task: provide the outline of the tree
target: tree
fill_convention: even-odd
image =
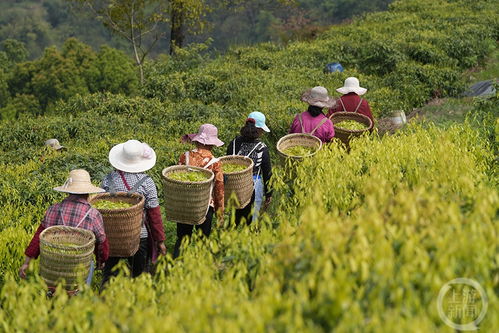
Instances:
[[[165,36],[165,31],[160,28],[161,24],[168,21],[168,17],[164,0],[68,0],[78,2],[84,5],[94,12],[104,25],[114,33],[126,39],[129,43],[132,49],[134,60],[139,69],[141,85],[144,79],[143,67],[145,59],[160,39]]]

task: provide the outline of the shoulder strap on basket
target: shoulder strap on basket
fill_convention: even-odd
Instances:
[[[62,221],[62,225],[64,226],[66,225],[62,212],[62,205],[60,205],[58,211]]]
[[[113,196],[115,195],[117,191],[116,189],[116,185],[113,179],[112,174],[111,172],[107,177],[108,181],[109,185],[108,183],[109,189],[109,193]]]
[[[185,165],[187,166],[189,165],[189,161],[190,151],[187,151],[185,154]]]
[[[236,155],[235,149],[236,139],[234,139],[233,142],[232,149],[233,147],[232,151],[232,155]]]
[[[310,133],[312,135],[314,134],[316,130],[322,126],[327,120],[329,118],[323,118],[319,123]]]
[[[302,133],[305,133],[305,131],[302,118],[302,114],[300,114],[302,113],[298,114],[298,117],[301,128]]]
[[[133,188],[128,191],[127,194],[131,194],[137,192],[138,188],[147,180],[148,176],[143,176],[133,187]]]
[[[215,163],[219,161],[219,159],[217,158],[213,158],[202,168],[205,169],[206,169]]]
[[[258,142],[249,153],[244,156],[249,157],[256,149],[262,145],[262,143],[260,142]]]
[[[92,207],[89,207],[89,208],[85,214],[76,226],[77,229],[83,221],[84,221],[91,211],[92,209]]]
[[[362,102],[362,98],[360,98],[360,100],[354,112],[354,113],[358,113],[357,112],[360,107]]]
[[[343,108],[343,112],[347,112],[347,111],[342,100],[342,98],[339,99],[339,100]]]

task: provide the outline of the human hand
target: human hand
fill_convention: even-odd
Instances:
[[[26,277],[26,270],[27,270],[29,266],[29,262],[31,261],[31,258],[26,256],[25,261],[21,267],[20,266],[19,272],[19,276],[23,279],[27,278]]]
[[[166,255],[167,251],[167,249],[163,241],[160,241],[157,243],[158,251],[161,255]]]
[[[30,265],[25,263],[20,267],[19,272],[19,276],[23,279],[27,278],[26,277],[26,270],[27,270],[29,266]]]
[[[105,262],[97,262],[96,267],[97,270],[103,270],[105,266]]]

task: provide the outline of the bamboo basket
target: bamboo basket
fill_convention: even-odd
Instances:
[[[237,196],[236,210],[247,206],[251,200],[254,188],[253,173],[254,161],[250,158],[245,156],[235,155],[230,155],[228,156],[224,156],[219,159],[222,164],[222,171],[223,169],[223,164],[228,163],[242,165],[246,167],[246,169],[238,172],[228,173],[224,173],[224,200],[226,206],[233,193]]]
[[[66,290],[73,290],[77,288],[78,282],[85,279],[88,274],[94,250],[95,242],[95,237],[92,231],[84,229],[66,226],[53,226],[44,230],[40,235],[40,274],[48,286],[54,287],[60,282],[64,281],[64,286]]]
[[[277,150],[280,155],[284,157],[298,160],[303,158],[312,156],[318,152],[322,147],[322,141],[317,137],[310,134],[302,133],[296,133],[292,134],[288,134],[278,140],[277,145]],[[295,147],[296,146],[302,146],[316,148],[314,152],[306,156],[296,156],[288,155],[283,151],[289,148]]]
[[[335,133],[335,137],[344,143],[348,148],[349,142],[352,138],[360,136],[364,133],[372,130],[373,124],[370,118],[364,115],[358,113],[350,112],[335,112],[330,118],[334,126]],[[341,121],[351,120],[359,122],[367,126],[363,129],[358,130],[354,130],[346,129],[341,127]]]
[[[114,202],[125,202],[134,205],[130,207],[119,209],[98,209],[103,218],[104,226],[107,238],[109,242],[109,252],[110,257],[129,257],[134,255],[138,251],[140,240],[140,232],[144,216],[144,208],[145,200],[143,195],[136,193],[117,192],[116,194],[106,193],[97,194],[89,199],[90,204],[100,200],[106,200]]]
[[[213,185],[214,175],[212,171],[198,167],[181,165],[176,165],[163,169],[162,174],[164,193],[164,199],[165,211],[167,220],[178,223],[194,225],[198,225],[204,222],[209,206]],[[170,173],[188,171],[190,170],[204,172],[208,178],[204,181],[196,182],[175,180],[167,177]]]

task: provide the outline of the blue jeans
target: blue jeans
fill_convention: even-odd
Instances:
[[[93,278],[95,267],[95,265],[94,260],[91,260],[89,270],[89,272],[86,279],[86,284],[90,286]]]
[[[264,186],[262,177],[254,175],[253,178],[254,179],[255,197],[253,213],[252,220],[253,222],[258,219],[259,215],[259,212],[262,206],[264,199]]]

